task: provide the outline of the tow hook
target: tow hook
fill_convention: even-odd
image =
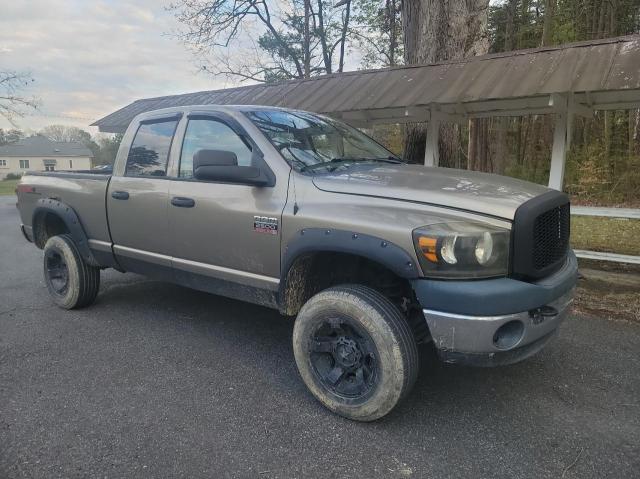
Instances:
[[[558,315],[558,310],[551,306],[546,305],[538,308],[533,309],[529,311],[529,316],[532,320],[532,324],[540,324],[546,320],[547,318],[554,317]]]

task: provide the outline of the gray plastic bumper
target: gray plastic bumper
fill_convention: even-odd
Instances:
[[[423,312],[436,348],[442,352],[455,352],[473,354],[492,354],[517,350],[551,335],[558,327],[568,314],[570,304],[573,298],[573,289],[559,298],[544,306],[528,311],[504,315],[488,316],[471,316],[424,309]],[[512,362],[524,359],[512,354]]]
[[[414,280],[412,284],[439,355],[443,361],[478,365],[490,365],[507,364],[519,361],[539,351],[550,338],[567,315],[577,280],[578,268],[576,256],[570,252],[564,265],[554,274],[535,282],[525,282],[510,278],[504,278],[469,281]]]

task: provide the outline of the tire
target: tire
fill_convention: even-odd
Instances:
[[[85,307],[93,303],[98,293],[100,281],[100,269],[85,263],[70,235],[64,234],[51,237],[47,241],[44,248],[44,277],[47,288],[55,303],[63,309],[73,309]]]
[[[296,363],[303,380],[311,392],[325,407],[346,418],[359,421],[373,421],[386,415],[411,391],[417,377],[419,365],[416,341],[406,320],[400,310],[381,294],[370,288],[358,285],[343,285],[326,289],[312,297],[302,308],[295,322],[293,334],[293,346]]]

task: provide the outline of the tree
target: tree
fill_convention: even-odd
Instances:
[[[275,81],[285,79],[299,79],[343,69],[348,35],[350,0],[339,8],[330,8],[327,0],[294,0],[276,3],[263,0],[179,0],[168,6],[185,29],[178,36],[193,51],[203,63],[202,69],[212,74],[263,82]]]
[[[75,126],[59,125],[48,125],[41,130],[40,134],[48,138],[53,141],[60,142],[79,142],[85,144],[85,145],[92,141],[91,134]]]
[[[0,128],[0,145],[4,145],[16,142],[24,138],[25,136],[24,132],[20,130],[16,129],[6,130]]]
[[[547,46],[552,45],[553,41],[554,31],[554,17],[557,5],[557,0],[545,0],[544,9],[543,31],[542,33],[541,46]]]
[[[487,52],[488,40],[486,29],[486,17],[488,13],[489,0],[453,0],[446,2],[434,0],[410,1],[402,0],[402,20],[404,35],[404,55],[406,64],[426,64],[459,59]],[[410,162],[421,163],[424,157],[426,134],[425,125],[408,125],[405,138],[405,156]],[[443,165],[455,165],[454,156],[458,154],[459,138],[456,127],[450,126],[442,126],[440,132],[440,157]]]
[[[31,84],[34,80],[28,73],[12,71],[0,71],[0,115],[10,122],[13,125],[15,125],[15,118],[24,116],[25,110],[38,108],[38,101],[34,98],[29,98],[21,94],[21,91]]]
[[[122,134],[116,134],[116,135],[105,137],[98,139],[99,150],[97,154],[94,158],[94,163],[98,165],[113,165],[123,136]]]
[[[90,150],[95,158],[98,158],[100,150],[100,146],[95,142],[91,136],[91,134],[75,126],[59,125],[48,125],[41,130],[39,134],[48,138],[53,141],[60,142],[78,142],[82,144]]]
[[[401,64],[403,60],[401,5],[401,0],[361,0],[354,5],[353,22],[351,26],[351,35],[363,56],[362,63],[366,68],[385,67],[391,67]]]
[[[568,42],[590,40],[634,33],[640,31],[640,2],[636,0],[504,0],[492,4],[489,14],[490,52],[502,52],[525,48],[546,47]],[[572,134],[572,147],[568,153],[565,188],[568,192],[579,195],[580,199],[615,204],[619,202],[637,203],[640,192],[640,112],[636,110],[624,111],[597,111],[592,118],[575,117]],[[504,162],[504,172],[528,180],[545,182],[548,170],[554,118],[551,114],[524,117],[492,119],[492,128],[497,134],[490,142],[494,171],[502,171],[496,162]]]

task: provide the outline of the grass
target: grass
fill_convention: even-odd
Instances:
[[[15,193],[15,189],[19,181],[20,180],[3,180],[1,181],[0,182],[0,196],[5,196],[14,195]]]
[[[573,248],[593,251],[608,252],[631,255],[640,255],[640,220],[579,216],[571,216],[571,242]]]

